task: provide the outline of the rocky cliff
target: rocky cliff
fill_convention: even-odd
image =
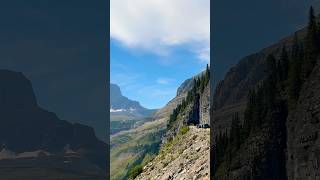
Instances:
[[[288,158],[287,164],[288,172],[288,179],[292,180],[313,179],[320,179],[320,141],[319,137],[320,133],[320,95],[319,91],[320,85],[320,61],[318,60],[317,64],[314,69],[309,78],[304,85],[301,91],[301,94],[296,107],[289,114],[287,122],[288,138],[287,146],[288,146],[287,154]]]
[[[319,179],[319,162],[318,123],[319,95],[317,91],[319,76],[319,57],[319,47],[317,42],[319,36],[315,21],[310,15],[311,19],[308,27],[303,29],[273,45],[243,59],[227,73],[224,79],[217,85],[214,95],[212,112],[213,116],[213,127],[215,138],[215,162],[216,167],[214,175],[217,179],[302,179]]]
[[[169,105],[155,115],[160,115],[166,112],[167,128],[159,151],[156,157],[149,162],[144,162],[142,172],[136,179],[191,179],[195,178],[200,179],[209,179],[210,175],[209,169],[210,165],[209,157],[210,151],[210,129],[198,128],[194,125],[210,125],[209,110],[210,112],[210,83],[209,79],[210,75],[208,67],[207,70],[199,75],[191,79],[184,82],[177,92],[177,97],[167,104]]]
[[[163,136],[166,132],[167,124],[173,111],[185,100],[187,96],[189,91],[193,88],[194,84],[195,78],[199,77],[203,73],[199,73],[199,74],[186,80],[181,84],[177,90],[176,97],[169,101],[164,107],[160,109],[155,112],[150,120],[129,130],[120,132],[111,136],[111,174],[110,179],[127,179],[131,172],[135,167],[139,167],[144,165],[148,162],[155,157],[159,150],[162,140],[165,141],[165,137],[164,139]],[[202,111],[202,118],[206,121],[208,121],[208,103],[209,97],[202,94],[201,101],[199,98],[199,106],[207,107]],[[209,89],[209,86],[207,86],[205,92],[208,93]]]
[[[219,81],[213,93],[213,105],[212,109],[214,116],[212,117],[215,124],[213,127],[213,129],[217,135],[221,132],[223,132],[230,129],[231,126],[232,114],[236,113],[240,113],[240,119],[242,120],[243,114],[246,106],[247,98],[249,91],[259,84],[266,76],[266,60],[268,55],[272,54],[276,57],[280,56],[282,48],[287,46],[288,53],[290,53],[295,40],[295,35],[293,34],[289,36],[284,38],[278,42],[270,46],[265,48],[260,51],[247,56],[240,60],[239,63],[229,69],[223,80]],[[297,38],[301,41],[305,40],[306,35],[306,28],[295,32]]]

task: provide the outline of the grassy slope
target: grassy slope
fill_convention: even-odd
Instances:
[[[149,152],[153,153],[153,151],[161,142],[161,132],[162,134],[166,124],[166,119],[162,118],[164,119],[160,119],[150,122],[148,122],[136,128],[127,131],[123,131],[115,135],[111,136],[111,155],[110,153],[111,167],[110,172],[111,174],[110,179],[122,179],[126,176],[128,169],[143,159],[144,155]]]

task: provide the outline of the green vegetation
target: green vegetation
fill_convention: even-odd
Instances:
[[[130,131],[111,137],[111,151],[110,158],[111,166],[110,173],[111,171],[110,179],[115,180],[128,179],[130,175],[132,177],[137,173],[139,169],[139,164],[142,167],[154,158],[156,154],[159,150],[161,142],[161,138],[164,132],[164,123],[163,125],[159,122],[155,121],[147,124],[142,125],[138,130],[134,131]]]
[[[136,123],[137,122],[139,122],[139,120],[123,120],[121,121],[111,121],[110,124],[110,134],[114,134],[121,131],[126,130],[128,130],[132,128]]]
[[[267,64],[267,77],[256,87],[249,92],[247,104],[243,119],[243,123],[241,126],[238,113],[234,114],[231,128],[229,132],[220,132],[215,141],[216,143],[215,149],[216,161],[215,163],[217,171],[213,172],[217,178],[223,173],[227,175],[230,170],[232,160],[236,157],[238,152],[241,147],[249,138],[257,135],[263,128],[268,127],[271,129],[270,134],[270,139],[274,142],[278,143],[271,151],[277,155],[278,159],[279,168],[275,168],[280,172],[276,173],[280,179],[286,178],[285,161],[286,135],[286,121],[289,109],[294,108],[299,97],[302,86],[311,73],[319,55],[319,42],[320,36],[319,25],[315,18],[313,9],[311,7],[306,41],[299,43],[297,35],[295,35],[295,44],[291,47],[283,47],[279,60],[271,54],[266,58]],[[291,49],[291,56],[286,50]],[[263,160],[268,162],[268,159]]]
[[[143,124],[144,128],[138,130],[134,132],[130,132],[122,134],[116,136],[111,139],[111,179],[125,179],[129,178],[133,179],[141,173],[142,173],[144,166],[155,158],[158,153],[163,158],[171,152],[174,145],[182,140],[182,138],[189,130],[189,126],[184,126],[180,128],[177,134],[174,138],[170,138],[160,151],[159,150],[161,142],[161,139],[165,131],[155,125],[149,126],[147,124]],[[184,111],[188,104],[193,103],[197,97],[198,100],[201,94],[204,90],[208,83],[210,78],[209,66],[208,65],[206,71],[199,77],[194,80],[194,87],[188,93],[187,97],[183,101],[173,112],[167,125],[167,130],[170,129],[175,122],[182,111]],[[132,126],[133,123],[126,122],[126,124],[121,124],[122,122],[113,123],[115,128],[124,126]]]
[[[130,170],[128,174],[130,175],[128,175],[129,179],[135,179],[138,175],[142,173],[143,169],[142,165],[137,165],[135,166]]]
[[[172,115],[171,113],[170,118],[167,125],[167,129],[169,130],[173,128],[176,121],[177,121],[179,114],[185,110],[188,105],[189,104],[200,98],[200,94],[203,93],[205,87],[206,87],[210,80],[210,70],[208,64],[207,66],[204,74],[197,78],[195,78],[193,84],[194,84],[192,89],[187,93],[187,97],[183,100],[181,104],[176,107],[176,109],[174,109]]]
[[[162,161],[168,154],[172,154],[171,152],[175,150],[173,149],[172,149],[175,145],[183,140],[184,137],[190,129],[189,126],[183,126],[180,130],[178,134],[174,137],[173,138],[169,138],[166,143],[162,146],[161,150],[158,155]],[[173,157],[172,160],[173,160],[177,157]],[[180,154],[182,153],[181,151]]]
[[[122,131],[131,129],[140,125],[141,125],[146,122],[151,121],[151,118],[149,117],[139,118],[134,116],[120,115],[113,115],[111,116],[110,127],[110,134],[114,134],[119,132]]]
[[[187,133],[190,129],[188,126],[183,126],[180,130],[180,134],[183,135]]]

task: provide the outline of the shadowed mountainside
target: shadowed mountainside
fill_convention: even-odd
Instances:
[[[48,153],[46,154],[51,157],[46,159],[48,164],[51,158],[53,167],[58,158],[63,162],[63,158],[67,154],[66,147],[70,151],[74,153],[73,157],[87,163],[87,167],[94,166],[99,167],[98,174],[103,175],[106,167],[105,154],[106,144],[98,139],[95,135],[93,128],[78,123],[72,124],[66,121],[59,119],[54,113],[46,111],[37,105],[37,101],[30,81],[21,73],[5,70],[0,70],[0,141],[6,149],[10,150],[15,154],[27,152],[32,152],[40,150]],[[36,160],[27,166],[36,168],[38,165]],[[11,161],[24,163],[25,162],[18,158],[12,158]],[[0,160],[0,165],[6,162],[5,160]],[[15,171],[14,166],[10,171]],[[36,159],[39,157],[31,157]]]
[[[226,74],[225,79],[218,84],[214,93],[213,119],[213,127],[215,138],[215,162],[216,167],[214,175],[217,179],[290,179],[317,179],[319,175],[319,145],[318,140],[319,126],[318,107],[320,103],[317,88],[319,76],[319,39],[320,35],[318,21],[314,15],[312,7],[310,10],[309,23],[307,27],[273,45],[243,59]]]

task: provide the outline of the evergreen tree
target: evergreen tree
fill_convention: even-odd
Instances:
[[[248,95],[248,100],[246,108],[244,115],[244,118],[243,133],[244,138],[247,138],[250,134],[251,131],[253,127],[253,117],[256,101],[256,97],[255,90],[251,90]]]
[[[289,68],[288,81],[288,85],[287,89],[290,100],[294,100],[292,101],[294,102],[298,99],[300,91],[302,85],[301,74],[301,61],[303,57],[303,53],[304,54],[302,45],[299,45],[298,38],[296,34],[295,35],[295,40],[294,44],[292,48],[291,62]]]
[[[239,114],[237,113],[236,112],[233,116],[232,121],[230,137],[232,145],[233,146],[237,149],[241,148],[240,147],[240,125]]]
[[[281,71],[280,76],[280,80],[283,81],[287,79],[288,75],[289,63],[289,59],[288,54],[285,46],[284,48],[283,46],[282,51],[280,59],[280,70],[281,68],[280,73]]]
[[[277,77],[278,71],[278,69],[277,62],[274,56],[271,54],[270,56],[269,54],[266,60],[267,62],[267,71],[266,69],[268,77],[268,78],[274,82],[277,82],[278,80],[278,75]]]
[[[306,45],[304,61],[303,66],[303,78],[305,79],[308,77],[312,70],[317,58],[318,54],[318,35],[317,29],[318,30],[315,14],[314,16],[314,10],[312,6],[311,7],[309,13],[309,20],[307,34],[306,41]]]

